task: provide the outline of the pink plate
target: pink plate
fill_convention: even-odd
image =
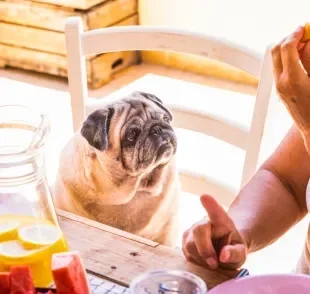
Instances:
[[[265,275],[249,276],[241,278],[228,281],[216,287],[207,293],[214,294],[310,294],[310,276],[304,275],[282,274],[272,274],[270,275]]]

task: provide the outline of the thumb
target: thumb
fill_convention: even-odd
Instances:
[[[236,244],[234,245],[227,245],[222,248],[220,253],[219,260],[221,263],[228,264],[239,264],[243,263],[246,259],[247,251],[245,245],[241,244]]]
[[[224,209],[212,196],[208,195],[202,195],[200,199],[202,205],[205,209],[212,224],[227,224],[228,219],[229,219],[228,215]]]

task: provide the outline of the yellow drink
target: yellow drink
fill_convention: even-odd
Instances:
[[[22,216],[7,215],[3,216],[0,216],[0,271],[9,271],[11,265],[28,265],[31,269],[35,287],[48,287],[53,281],[51,270],[51,258],[54,253],[68,251],[68,246],[62,233],[58,226],[51,221],[32,217]]]

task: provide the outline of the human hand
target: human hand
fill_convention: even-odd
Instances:
[[[309,77],[310,71],[310,41],[302,42],[302,39],[305,31],[304,27],[300,26],[291,34],[272,48],[272,57],[275,81],[277,91],[281,99],[285,105],[304,139],[310,136],[310,81]]]
[[[301,41],[301,44],[298,46],[300,59],[309,77],[310,71],[310,42],[308,42],[310,39],[310,23],[307,23],[304,28],[304,32],[303,37]]]
[[[205,218],[195,224],[183,234],[183,239],[182,250],[187,260],[202,265],[208,265],[211,269],[215,269],[219,266],[226,268],[237,269],[245,262],[247,254],[247,245],[243,238],[237,230],[233,221],[226,212],[217,202],[214,198],[208,195],[203,195],[201,198],[201,202],[208,214],[209,219]]]

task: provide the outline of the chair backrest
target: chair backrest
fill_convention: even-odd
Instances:
[[[247,183],[256,170],[264,127],[273,81],[273,77],[270,52],[268,47],[264,56],[225,40],[200,33],[159,26],[155,27],[145,26],[123,26],[98,29],[84,32],[82,21],[79,17],[69,17],[66,22],[65,30],[67,54],[69,87],[71,95],[71,99],[74,131],[78,130],[86,117],[87,93],[86,60],[86,56],[109,52],[143,50],[166,51],[174,51],[192,54],[217,60],[240,69],[260,79],[251,126],[247,135],[246,154],[243,170],[241,187]],[[204,123],[209,121],[201,119],[195,123],[190,119],[182,120],[183,114],[175,107],[174,111],[181,115],[179,121],[183,128],[187,128],[186,121],[189,129],[199,128],[198,133],[204,127]],[[192,113],[193,118],[198,116]]]

